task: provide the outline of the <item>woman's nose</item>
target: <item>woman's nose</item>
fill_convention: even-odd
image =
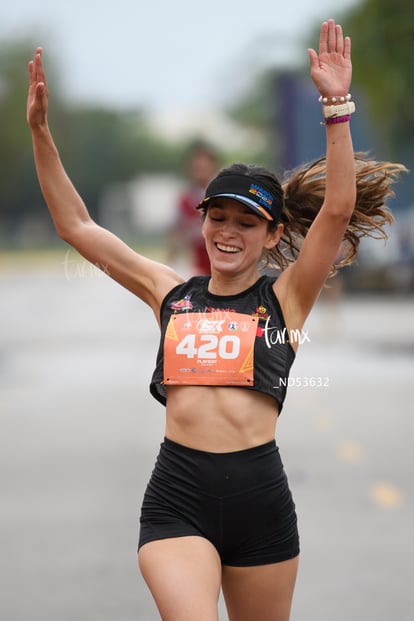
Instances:
[[[227,221],[223,221],[221,229],[222,233],[226,235],[227,236],[231,236],[234,234],[235,228],[235,224],[234,222],[230,220],[225,220]]]

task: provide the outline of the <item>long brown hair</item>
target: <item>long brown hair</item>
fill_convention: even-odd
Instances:
[[[284,269],[297,258],[302,242],[320,209],[324,200],[326,176],[326,162],[324,157],[284,174],[282,182],[268,169],[252,164],[237,163],[221,170],[217,176],[233,174],[243,174],[248,175],[271,186],[277,196],[283,199],[283,208],[280,221],[284,226],[283,234],[277,246],[270,250],[265,250],[262,259],[263,265],[280,270]],[[331,276],[335,273],[339,267],[352,263],[356,256],[361,238],[367,236],[379,239],[387,239],[386,226],[395,221],[392,214],[386,203],[395,194],[392,186],[407,169],[401,164],[375,161],[358,152],[355,156],[356,172],[356,204],[344,235],[341,251],[337,262],[331,267]],[[269,223],[270,227],[275,227],[278,223]]]

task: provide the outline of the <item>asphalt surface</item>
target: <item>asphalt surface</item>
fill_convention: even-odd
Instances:
[[[160,618],[135,563],[139,506],[163,433],[163,408],[150,397],[148,389],[159,336],[151,313],[139,300],[73,254],[63,254],[47,265],[9,265],[0,269],[0,619],[6,621],[154,621]],[[292,370],[290,390],[279,425],[277,438],[296,502],[301,535],[302,555],[291,621],[412,621],[414,617],[414,545],[413,452],[414,424],[414,299],[346,297],[337,306],[319,302],[306,326],[310,342],[304,342]],[[227,619],[220,601],[221,621]]]

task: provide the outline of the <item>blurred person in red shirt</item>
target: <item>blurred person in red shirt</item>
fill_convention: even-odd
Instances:
[[[189,181],[188,187],[179,195],[176,207],[176,215],[175,220],[168,234],[168,244],[169,260],[174,262],[183,250],[189,253],[192,273],[198,275],[205,275],[210,274],[210,264],[201,230],[202,223],[199,212],[196,208],[204,197],[204,193],[208,183],[217,175],[219,164],[219,157],[217,152],[212,146],[200,141],[193,144],[190,149],[186,159],[186,170]]]

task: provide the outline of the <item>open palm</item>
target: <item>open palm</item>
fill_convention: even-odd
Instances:
[[[319,55],[312,49],[308,50],[310,59],[311,69],[311,77],[320,93],[325,96],[338,96],[347,94],[350,87],[352,75],[351,50],[351,41],[349,37],[343,37],[342,26],[334,24],[336,22],[332,19],[327,22],[324,22],[321,27],[319,43]]]

